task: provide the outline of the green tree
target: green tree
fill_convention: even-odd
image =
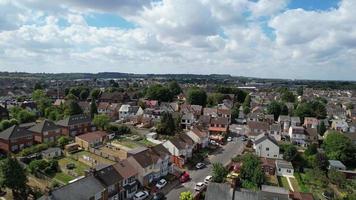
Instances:
[[[76,115],[79,114],[83,114],[83,112],[81,108],[76,101],[70,101],[66,108],[64,113],[65,113],[66,116]]]
[[[181,192],[180,195],[179,200],[193,200],[193,198],[194,200],[193,195],[190,191],[185,191],[187,192]]]
[[[244,98],[243,106],[245,107],[249,107],[250,109],[251,99],[250,95],[246,95],[245,100]]]
[[[79,98],[82,100],[86,100],[88,98],[89,94],[89,90],[82,90],[80,93]]]
[[[96,99],[95,100],[99,99],[100,93],[101,95],[101,90],[96,88],[97,89],[93,89],[91,92],[91,95],[92,99]]]
[[[224,95],[220,93],[213,93],[209,95],[207,99],[207,105],[208,107],[212,107],[216,106],[224,100],[225,95]]]
[[[231,110],[231,118],[233,122],[235,122],[235,118],[236,120],[239,116],[240,110],[239,111],[240,105],[237,103],[236,102]]]
[[[98,114],[100,115],[95,115],[93,121],[94,125],[98,127],[102,130],[105,130],[108,125],[109,125],[110,121],[110,120],[109,116],[108,116],[104,114]]]
[[[325,105],[325,104],[320,101],[313,101],[312,100],[311,105],[313,112],[313,116],[319,119],[325,119],[327,115],[327,111]]]
[[[292,92],[287,89],[285,90],[281,93],[281,97],[282,101],[289,102],[295,102],[296,98],[294,94],[292,93],[294,92]]]
[[[59,146],[63,149],[65,145],[69,144],[70,140],[70,138],[66,136],[60,136],[62,137],[58,138],[57,142]]]
[[[157,132],[158,134],[169,135],[174,135],[176,131],[175,121],[171,113],[167,112],[163,112],[161,118],[160,122],[157,126]]]
[[[155,84],[155,85],[150,85],[146,92],[146,97],[149,99],[156,100],[164,102],[168,102],[172,101],[172,100],[174,96],[168,88],[168,87],[163,86],[159,84]]]
[[[32,94],[32,99],[36,102],[38,110],[39,110],[41,116],[44,116],[45,114],[45,110],[52,105],[51,100],[48,98],[43,90],[35,90]]]
[[[302,86],[297,88],[297,93],[299,96],[303,96],[304,90],[304,88]]]
[[[325,122],[323,121],[322,120],[318,126],[317,125],[317,130],[319,135],[323,136],[327,129],[325,125]]]
[[[26,183],[27,181],[27,177],[25,173],[25,171],[15,158],[14,158],[9,157],[5,159],[0,161],[0,185],[3,187],[7,187],[11,189],[15,197],[18,195],[24,195],[25,197],[25,190],[27,187]]]
[[[26,110],[21,110],[18,114],[16,119],[20,122],[18,123],[23,123],[34,122],[36,119],[36,115],[33,113]]]
[[[346,182],[346,178],[345,174],[341,172],[334,169],[332,169],[328,171],[328,177],[331,183],[332,183],[339,186],[339,187],[343,187],[344,186]]]
[[[98,112],[96,102],[94,98],[92,98],[90,106],[90,115],[92,119],[96,114],[98,114]]]
[[[168,84],[168,88],[174,96],[175,96],[181,93],[182,91],[182,90],[178,83],[176,82],[178,81],[172,81]]]
[[[287,115],[288,113],[288,109],[286,105],[282,103],[276,101],[272,101],[269,105],[268,103],[267,109],[267,113],[269,114],[273,114],[274,115],[274,119],[277,120],[280,114],[281,115]]]
[[[331,159],[335,160],[339,160],[343,162],[348,162],[352,163],[356,159],[355,156],[356,152],[355,147],[349,138],[344,135],[337,132],[331,131],[326,137],[323,144],[323,147],[325,151],[328,158]]]
[[[202,89],[198,88],[190,88],[187,93],[187,102],[192,105],[200,105],[204,107],[206,107],[205,106],[207,102],[207,96],[206,92]]]
[[[245,154],[242,159],[241,176],[243,182],[247,182],[249,186],[250,185],[254,185],[255,187],[259,187],[264,181],[265,178],[262,169],[260,160],[256,155],[249,153],[250,154]]]
[[[306,156],[315,155],[317,152],[317,145],[313,143],[314,144],[309,145],[305,151],[306,152],[304,152]]]
[[[329,164],[328,160],[325,154],[323,153],[319,153],[315,154],[315,155],[312,160],[312,164],[313,168],[319,169],[323,171],[327,171],[326,170]]]
[[[31,173],[34,173],[38,171],[42,171],[47,167],[49,166],[48,162],[45,160],[34,160],[30,162],[28,166]]]
[[[291,161],[295,160],[295,159],[297,156],[297,149],[294,145],[288,144],[287,146],[286,144],[283,150],[283,159],[284,159],[291,162]]]
[[[316,186],[314,187],[318,187],[325,188],[327,186],[328,182],[328,180],[324,172],[318,169],[314,169],[310,170],[307,170],[305,174],[305,180],[310,184]]]
[[[212,178],[214,182],[221,183],[223,182],[228,173],[228,170],[220,163],[213,163],[212,168]]]

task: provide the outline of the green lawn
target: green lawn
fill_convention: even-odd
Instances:
[[[58,181],[66,184],[70,181],[74,179],[74,177],[69,175],[62,172],[57,172],[59,173],[56,173],[53,177],[54,180],[58,180]]]
[[[298,173],[294,173],[296,180],[297,181],[300,188],[299,188],[301,192],[309,192],[309,188],[305,183],[304,178],[305,174]]]
[[[301,191],[301,190],[297,181],[295,178],[290,178],[290,181],[293,187],[295,192],[297,192]]]
[[[78,176],[82,176],[86,173],[83,173],[90,168],[89,166],[75,160],[74,159],[65,157],[65,158],[60,159],[58,162],[60,167],[63,173],[67,171],[66,166],[66,165],[70,163],[74,163],[75,164],[75,168],[73,170],[77,175]]]
[[[290,188],[286,177],[278,176],[277,179],[278,177],[278,182],[280,187],[283,187],[289,190],[290,190]]]
[[[270,175],[266,175],[266,184],[269,185],[274,186],[278,186],[279,185],[278,180],[276,177],[277,176]]]
[[[150,147],[153,146],[157,145],[151,142],[146,139],[141,139],[143,140],[139,140],[138,143],[142,144],[144,146]]]

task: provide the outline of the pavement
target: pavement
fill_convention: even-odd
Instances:
[[[218,149],[217,152],[213,153],[213,155],[209,155],[208,159],[208,163],[206,167],[202,169],[196,170],[188,170],[189,175],[190,173],[191,180],[188,182],[181,184],[179,184],[166,193],[167,200],[178,200],[179,198],[180,193],[186,191],[191,191],[194,195],[194,187],[197,182],[203,182],[206,176],[211,175],[212,169],[212,163],[218,162],[223,164],[224,165],[228,164],[230,162],[231,158],[236,156],[237,155],[241,155],[243,151],[245,146],[245,142],[242,142],[241,138],[234,138],[232,142],[227,143],[227,144],[222,146],[222,148]]]

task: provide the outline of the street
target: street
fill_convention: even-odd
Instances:
[[[179,196],[181,192],[188,191],[188,190],[194,193],[194,187],[197,182],[201,182],[204,181],[205,177],[209,175],[211,175],[212,167],[212,163],[219,162],[223,164],[224,165],[228,164],[232,157],[233,157],[242,153],[245,145],[241,140],[241,138],[234,138],[234,141],[230,142],[223,146],[222,147],[222,148],[212,155],[209,155],[209,159],[208,157],[209,162],[205,168],[197,170],[188,170],[189,174],[190,174],[191,180],[188,182],[181,184],[180,184],[171,190],[166,194],[167,200],[175,200],[179,199]]]

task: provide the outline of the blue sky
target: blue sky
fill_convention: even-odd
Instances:
[[[235,75],[274,78],[322,79],[333,80],[355,80],[356,68],[356,21],[354,14],[356,7],[356,0],[178,0],[163,0],[159,1],[145,0],[110,0],[106,1],[64,0],[60,2],[36,0],[0,0],[0,71],[53,72],[96,72],[111,71],[141,73],[186,73],[207,74],[218,73]]]

